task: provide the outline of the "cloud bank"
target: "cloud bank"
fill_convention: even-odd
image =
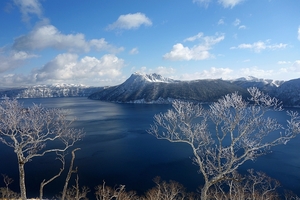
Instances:
[[[102,81],[108,81],[108,79],[114,79],[121,75],[121,71],[124,66],[124,60],[117,57],[111,54],[107,54],[99,58],[88,56],[81,58],[76,54],[70,53],[64,53],[58,55],[52,60],[47,63],[41,68],[32,70],[30,74],[26,75],[18,74],[8,74],[2,76],[0,82],[2,86],[12,86],[17,84],[22,85],[42,84],[63,83],[83,83],[89,85],[93,85],[97,86]]]
[[[26,35],[21,36],[15,39],[13,46],[13,49],[18,50],[40,50],[48,48],[51,48],[59,50],[64,50],[74,52],[88,52],[92,49],[99,50],[105,50],[111,52],[118,52],[124,50],[121,48],[117,48],[107,42],[106,42],[104,38],[98,39],[86,40],[84,34],[80,33],[74,34],[64,34],[59,31],[55,26],[51,25],[43,25],[37,27],[30,32]]]
[[[121,59],[111,54],[107,54],[98,59],[94,57],[86,56],[80,59],[79,60],[78,55],[69,53],[64,53],[57,56],[51,61],[46,64],[45,66],[40,69],[33,71],[32,74],[34,75],[36,82],[44,82],[55,81],[57,82],[64,81],[62,82],[75,81],[73,80],[87,82],[87,80],[92,81],[104,77],[108,77],[112,78],[121,75],[121,70],[124,65],[124,60]]]

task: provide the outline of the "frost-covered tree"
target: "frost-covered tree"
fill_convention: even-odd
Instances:
[[[300,123],[298,113],[289,111],[286,113],[290,118],[286,124],[280,124],[276,119],[266,115],[270,111],[282,111],[282,107],[280,102],[276,98],[272,98],[255,88],[249,88],[248,91],[250,95],[249,101],[243,100],[242,96],[237,93],[229,94],[208,106],[207,110],[198,104],[187,102],[177,100],[173,102],[173,109],[168,110],[166,113],[161,113],[154,116],[154,124],[149,128],[148,132],[160,139],[165,139],[171,142],[179,142],[186,143],[191,146],[194,157],[193,160],[199,168],[204,178],[205,183],[201,190],[201,200],[207,199],[207,194],[210,187],[218,182],[226,180],[240,166],[248,160],[252,160],[266,153],[273,146],[286,143],[300,133]]]
[[[74,143],[82,138],[83,134],[82,130],[71,128],[72,121],[66,119],[66,113],[59,109],[47,109],[39,105],[34,105],[30,107],[26,108],[19,102],[15,99],[11,100],[7,98],[0,103],[0,141],[6,145],[13,148],[18,160],[21,198],[23,200],[27,199],[26,193],[25,176],[25,172],[24,167],[26,163],[30,161],[35,157],[39,157],[52,152],[64,152],[75,144]]]

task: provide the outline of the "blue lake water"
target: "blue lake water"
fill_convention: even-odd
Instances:
[[[203,183],[201,175],[197,173],[197,166],[193,165],[191,160],[192,154],[191,149],[186,144],[173,143],[163,140],[158,140],[146,132],[153,120],[154,114],[165,111],[172,107],[168,105],[120,104],[89,100],[85,98],[48,98],[44,99],[21,99],[25,106],[31,106],[33,102],[48,108],[62,108],[68,110],[68,119],[77,118],[73,125],[78,128],[83,128],[86,133],[85,137],[74,146],[82,148],[76,154],[75,166],[78,166],[79,181],[81,186],[86,185],[92,190],[89,197],[93,198],[94,187],[105,181],[107,185],[113,186],[125,183],[127,190],[134,190],[140,193],[154,186],[152,179],[159,175],[164,180],[174,180],[184,185],[188,191],[195,191]],[[241,173],[249,168],[264,172],[280,181],[283,188],[291,190],[300,196],[300,136],[286,144],[273,148],[271,153],[259,158],[254,162],[247,162],[240,169]],[[59,161],[55,160],[55,155],[49,155],[39,158],[35,158],[25,166],[28,197],[38,197],[39,185],[42,180],[58,172],[60,165]],[[11,186],[13,190],[18,190],[18,178],[17,159],[12,149],[0,143],[0,160],[4,162],[0,166],[0,173],[7,175],[15,180]],[[58,193],[62,190],[65,173],[60,178],[45,187],[44,194],[50,196]],[[277,120],[285,122],[286,118],[284,113],[276,113]]]

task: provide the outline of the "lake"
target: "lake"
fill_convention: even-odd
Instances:
[[[163,180],[174,180],[184,185],[188,191],[194,191],[203,183],[201,175],[197,173],[197,166],[193,165],[191,160],[192,152],[188,145],[159,140],[146,132],[153,120],[153,116],[160,112],[165,112],[172,105],[138,104],[123,104],[95,101],[79,97],[71,98],[21,99],[25,106],[30,106],[34,103],[50,108],[62,108],[68,110],[68,119],[77,118],[73,125],[77,128],[83,128],[86,134],[82,141],[77,142],[74,148],[82,148],[76,152],[76,157],[74,165],[78,167],[79,182],[81,186],[89,186],[92,191],[88,197],[93,198],[94,188],[105,180],[106,184],[113,187],[120,184],[126,185],[127,190],[134,190],[141,193],[154,186],[152,179],[159,175]],[[268,154],[259,158],[254,162],[247,162],[240,168],[241,172],[249,168],[264,172],[280,181],[283,188],[291,190],[300,196],[300,156],[299,151],[300,135],[286,145],[277,146]],[[34,159],[25,165],[28,197],[38,197],[40,181],[47,179],[56,174],[61,166],[59,161],[55,159],[55,155],[48,155],[43,157]],[[15,180],[11,185],[11,189],[18,191],[18,178],[17,159],[12,149],[0,143],[0,158],[3,162],[0,166],[0,173],[7,175]],[[44,194],[49,197],[61,192],[66,174],[64,173],[61,177],[44,188]],[[275,113],[278,120],[284,122],[286,118],[285,113]],[[67,162],[71,156],[69,151]],[[300,110],[293,107],[293,110]]]

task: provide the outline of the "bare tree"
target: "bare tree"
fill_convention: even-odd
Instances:
[[[9,185],[14,181],[13,179],[4,174],[2,174],[3,178],[3,180],[6,186],[5,188],[3,187],[0,188],[0,197],[4,199],[17,199],[21,196],[19,194],[15,192],[10,189],[9,190]]]
[[[60,160],[60,161],[62,164],[62,166],[57,174],[52,177],[48,180],[45,179],[41,182],[40,187],[40,200],[44,199],[43,198],[43,190],[44,186],[48,184],[60,176],[63,171],[64,171],[65,167],[65,155],[63,152],[62,154],[57,152],[58,153],[56,153],[58,157],[56,159]]]
[[[161,113],[154,116],[154,124],[149,128],[148,132],[160,139],[165,139],[171,142],[178,142],[190,144],[194,156],[193,160],[199,168],[204,178],[205,183],[201,190],[201,200],[207,199],[207,193],[210,187],[216,183],[225,180],[240,166],[248,160],[252,160],[268,152],[271,147],[281,144],[285,144],[300,132],[300,122],[298,113],[289,111],[286,113],[290,118],[285,126],[281,124],[275,119],[265,115],[270,111],[282,111],[281,103],[276,98],[272,98],[268,95],[263,93],[256,88],[249,88],[250,97],[248,101],[243,100],[242,96],[237,93],[228,94],[216,102],[210,104],[208,109],[204,109],[201,105],[177,100],[173,102],[173,109],[168,110],[166,113]],[[273,136],[269,137],[271,133]]]
[[[11,100],[7,98],[0,103],[0,138],[1,142],[8,146],[13,148],[17,156],[18,161],[20,184],[21,198],[23,200],[27,199],[26,193],[25,176],[24,165],[35,157],[39,157],[51,152],[63,152],[70,148],[74,143],[82,138],[83,134],[82,130],[71,128],[72,121],[66,120],[66,113],[59,109],[46,109],[39,105],[34,105],[28,108],[24,108],[22,104],[15,99]],[[49,143],[53,143],[51,148],[47,148]]]
[[[72,151],[72,156],[69,168],[65,182],[62,193],[62,195],[61,199],[64,200],[66,196],[68,187],[69,181],[73,173],[77,173],[78,169],[77,167],[74,169],[73,169],[75,157],[75,152],[78,150],[80,150],[80,148],[77,148]]]
[[[72,188],[68,188],[66,191],[66,193],[64,199],[69,200],[85,200],[89,199],[87,197],[87,193],[91,192],[90,191],[90,189],[88,187],[84,186],[80,189],[79,182],[79,177],[77,173],[77,177],[75,181],[76,183],[76,185],[73,185]]]
[[[154,179],[154,183],[157,185],[155,187],[147,191],[143,200],[177,200],[192,199],[190,195],[189,197],[187,193],[186,195],[185,189],[182,185],[174,181],[168,181],[170,182],[162,181],[161,181],[159,177],[157,177]]]
[[[102,185],[100,185],[96,186],[95,189],[96,190],[95,195],[97,200],[138,200],[139,198],[134,191],[132,191],[126,192],[125,185],[121,185],[117,187],[114,188],[107,186],[104,180]]]
[[[233,172],[226,180],[219,182],[209,189],[208,194],[208,199],[212,199],[225,200],[229,199],[234,200],[266,200],[270,199],[277,200],[281,199],[279,194],[276,190],[280,185],[278,181],[269,177],[265,173],[261,172],[256,172],[252,169],[248,170],[248,175],[243,176],[237,173],[238,172]]]

